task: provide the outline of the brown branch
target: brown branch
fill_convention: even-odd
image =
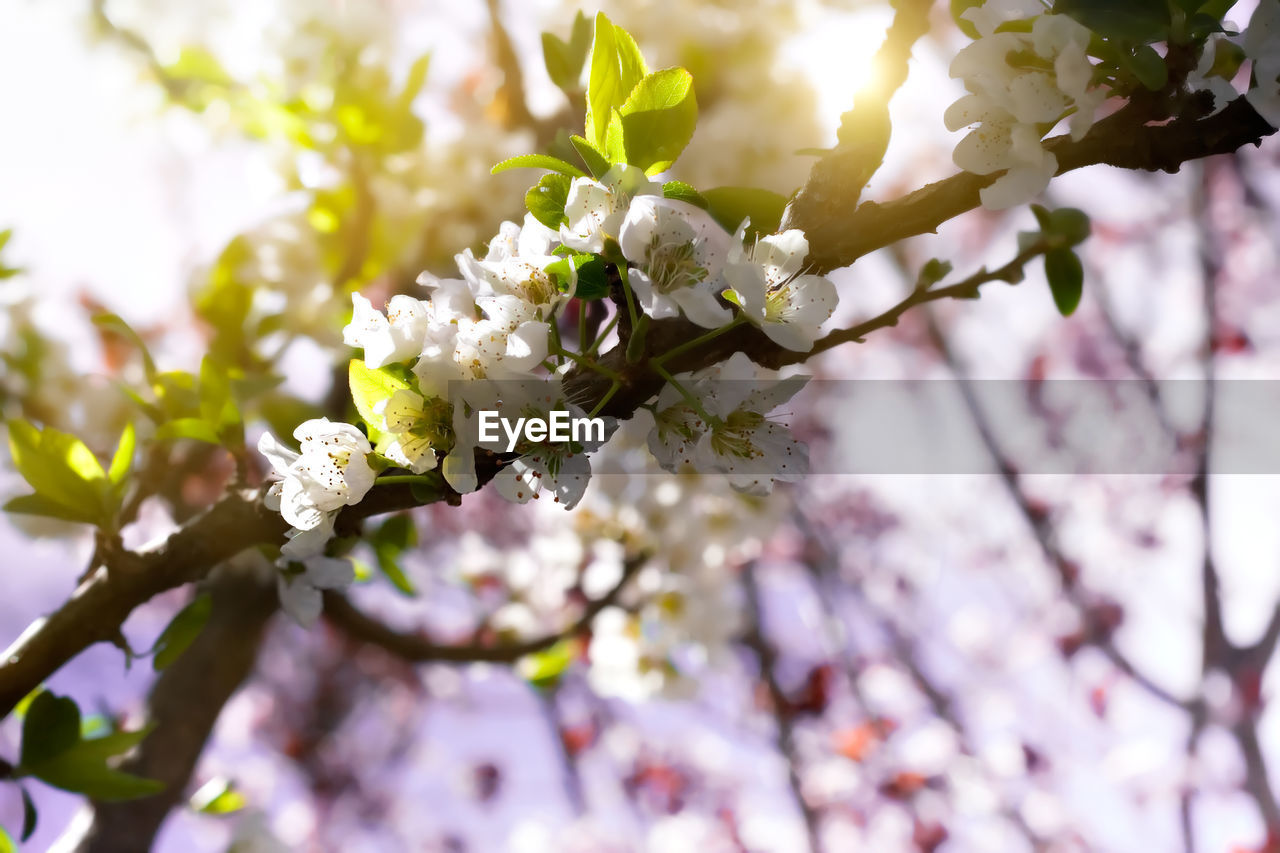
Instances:
[[[252,671],[267,623],[278,607],[272,566],[262,557],[228,563],[215,573],[209,585],[213,603],[210,619],[192,645],[156,679],[147,702],[147,721],[156,728],[120,768],[165,783],[165,790],[153,796],[122,802],[92,802],[89,822],[75,821],[73,827],[81,836],[62,839],[60,849],[86,853],[133,853],[149,849],[167,814],[182,801],[196,763],[223,707]]]
[[[586,632],[597,615],[608,607],[617,603],[630,580],[647,561],[647,556],[628,559],[624,564],[622,574],[617,583],[604,595],[589,602],[577,619],[565,627],[536,638],[502,645],[446,644],[435,642],[420,634],[397,631],[360,610],[341,594],[332,592],[325,593],[325,615],[328,620],[354,638],[378,647],[403,660],[413,663],[438,662],[468,663],[475,662],[512,663],[524,656],[546,650],[561,641]]]
[[[875,70],[870,83],[857,94],[854,107],[841,117],[837,145],[814,165],[805,183],[789,204],[784,219],[783,228],[802,227],[798,223],[825,221],[841,221],[854,214],[864,188],[881,164],[890,140],[889,102],[908,77],[908,64],[913,46],[928,31],[931,0],[894,0],[895,16],[873,61]]]

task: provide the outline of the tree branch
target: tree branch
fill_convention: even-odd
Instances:
[[[630,580],[648,560],[647,555],[628,559],[624,564],[622,575],[614,586],[602,597],[590,601],[577,619],[564,628],[533,639],[509,644],[488,646],[475,644],[454,645],[437,643],[420,634],[397,631],[358,609],[342,594],[331,592],[325,594],[325,615],[328,620],[354,638],[378,647],[406,661],[413,663],[438,662],[468,663],[476,662],[512,663],[524,656],[545,650],[565,639],[581,634],[589,629],[594,618],[604,609],[617,603]]]
[[[147,703],[147,721],[156,728],[120,767],[126,771],[164,782],[165,790],[153,796],[121,802],[92,802],[90,821],[75,820],[72,830],[84,832],[78,838],[62,838],[60,848],[78,853],[132,853],[150,849],[155,836],[169,812],[182,801],[193,770],[223,707],[252,671],[265,628],[278,606],[273,567],[264,559],[255,555],[252,559],[229,562],[217,571],[208,585],[214,601],[210,619],[192,645],[156,679]]]

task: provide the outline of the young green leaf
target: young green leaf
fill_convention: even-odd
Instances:
[[[517,672],[534,687],[542,689],[553,687],[558,683],[573,662],[577,643],[573,640],[562,640],[546,650],[528,655],[520,659],[517,665]]]
[[[44,689],[30,702],[23,720],[20,756],[20,767],[30,768],[41,764],[72,748],[80,740],[80,712],[74,700],[67,697],[60,697]]]
[[[670,68],[648,75],[639,82],[618,111],[622,125],[620,137],[625,149],[625,161],[653,175],[670,167],[692,138],[697,119],[697,107],[691,74],[682,68]],[[605,150],[616,163],[618,158],[609,147]],[[611,125],[608,132],[611,139],[614,132]]]
[[[546,154],[526,154],[506,159],[493,166],[490,174],[497,174],[515,168],[531,168],[544,169],[571,177],[586,177],[586,173],[577,167],[561,159]]]
[[[174,419],[161,424],[156,431],[156,438],[160,440],[184,439],[190,439],[220,446],[222,442],[217,426],[203,419],[191,417]]]
[[[714,188],[701,193],[707,202],[709,212],[726,230],[735,231],[744,220],[749,218],[748,239],[756,235],[773,233],[778,229],[787,200],[784,196],[764,189],[731,186]]]
[[[609,160],[587,140],[577,135],[571,135],[569,139],[571,144],[592,176],[598,179],[610,170]]]
[[[162,632],[153,647],[153,670],[158,671],[165,669],[181,656],[182,654],[199,635],[207,622],[212,610],[212,597],[207,593],[202,593],[180,610]]]
[[[353,401],[359,414],[371,428],[371,433],[381,431],[373,429],[375,425],[384,423],[382,417],[375,410],[375,406],[389,398],[395,391],[410,388],[407,382],[386,369],[369,369],[362,360],[354,359],[349,362],[349,383]]]
[[[233,782],[223,777],[215,777],[202,786],[190,797],[189,804],[193,810],[204,814],[221,815],[233,813],[242,809],[248,804],[245,796],[237,790]]]
[[[595,33],[591,55],[587,94],[587,106],[584,136],[599,150],[604,150],[607,126],[612,110],[622,105],[637,83],[648,74],[648,69],[633,38],[623,29],[612,24],[603,12],[597,14],[595,21]]]
[[[40,505],[57,504],[68,514],[90,523],[107,523],[114,511],[110,484],[100,463],[86,445],[76,437],[49,427],[38,430],[28,422],[15,420],[9,422],[9,444],[15,467],[42,499]]]
[[[126,424],[113,456],[107,473],[108,479],[114,487],[122,485],[131,468],[136,447],[136,433],[132,422]]]
[[[1069,316],[1076,310],[1082,297],[1083,275],[1083,267],[1077,255],[1070,248],[1057,248],[1047,252],[1044,257],[1045,272],[1054,301],[1061,315],[1065,317]]]
[[[547,174],[542,177],[537,184],[526,193],[525,202],[528,209],[539,222],[553,229],[558,229],[559,225],[567,221],[564,211],[571,183],[570,177],[559,174]]]
[[[674,180],[663,183],[663,194],[665,198],[682,201],[704,209],[708,208],[708,201],[692,186],[682,181]]]

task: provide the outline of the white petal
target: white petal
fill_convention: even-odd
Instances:
[[[258,443],[258,449],[261,454],[268,459],[274,471],[281,476],[286,475],[293,464],[299,458],[299,454],[284,446],[268,431],[262,435]]]
[[[347,587],[354,582],[355,576],[354,566],[351,561],[347,559],[326,557],[321,556],[306,560],[306,581],[318,589],[339,589]]]
[[[281,572],[278,576],[278,593],[282,609],[299,624],[304,627],[311,627],[318,619],[324,607],[321,592],[309,583],[303,575],[287,575]]]

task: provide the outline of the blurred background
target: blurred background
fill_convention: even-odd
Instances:
[[[970,429],[999,475],[817,474],[764,500],[743,498],[718,479],[654,474],[624,429],[580,508],[508,504],[487,492],[370,527],[352,600],[394,627],[446,644],[541,636],[561,628],[616,582],[619,553],[655,555],[582,635],[512,665],[405,661],[327,620],[309,631],[272,617],[246,685],[227,702],[189,784],[194,797],[163,824],[155,850],[586,851],[1280,851],[1280,815],[1271,777],[1280,765],[1275,646],[1280,636],[1280,482],[1274,476],[1212,474],[1213,408],[1173,418],[1156,392],[1114,401],[1152,416],[1150,441],[1168,441],[1190,462],[1177,473],[1060,475],[1037,467],[1067,416],[1052,399],[1029,401],[1042,442],[1002,443],[1000,419],[964,404],[961,423],[921,415],[921,442]],[[251,429],[286,433],[303,418],[343,410],[351,291],[380,303],[427,270],[448,276],[453,255],[521,216],[530,174],[488,169],[580,127],[578,80],[544,66],[542,32],[571,44],[577,4],[547,1],[270,0],[11,2],[0,5],[0,228],[14,228],[0,266],[0,414],[58,426],[106,453],[135,411],[126,392],[146,375],[137,341],[94,316],[111,311],[135,329],[162,371],[196,372],[208,352],[243,370]],[[1272,379],[1280,373],[1277,143],[1152,176],[1095,166],[1055,180],[1045,203],[1081,207],[1093,218],[1081,310],[1062,320],[1036,266],[1018,286],[989,285],[981,300],[940,305],[804,366],[822,380],[793,402],[793,428],[810,443],[815,472],[841,471],[856,424],[876,422],[853,380],[1062,379]],[[868,75],[892,11],[884,3],[637,1],[594,5],[635,35],[652,68],[681,64],[694,73],[699,130],[672,175],[701,189],[730,183],[793,192]],[[959,274],[1008,261],[1033,216],[1026,210],[974,212],[833,274],[843,296],[837,321],[871,316],[898,300],[930,257],[950,259]],[[894,142],[868,196],[887,200],[955,172],[941,112],[963,92],[946,67],[964,41],[942,4],[893,104]],[[6,644],[72,591],[94,544],[82,528],[5,514],[0,631]],[[180,440],[144,462],[157,487],[124,535],[131,547],[156,539],[217,498],[234,467],[218,447]],[[106,717],[140,720],[153,671],[100,644],[60,671],[48,686]],[[71,823],[81,798],[35,784],[40,827],[24,849],[47,850]],[[143,650],[193,593],[176,589],[134,612],[124,631]],[[0,825],[22,824],[19,792],[0,786]],[[18,723],[0,725],[0,755],[17,753]],[[6,462],[0,481],[5,498],[25,490]]]

